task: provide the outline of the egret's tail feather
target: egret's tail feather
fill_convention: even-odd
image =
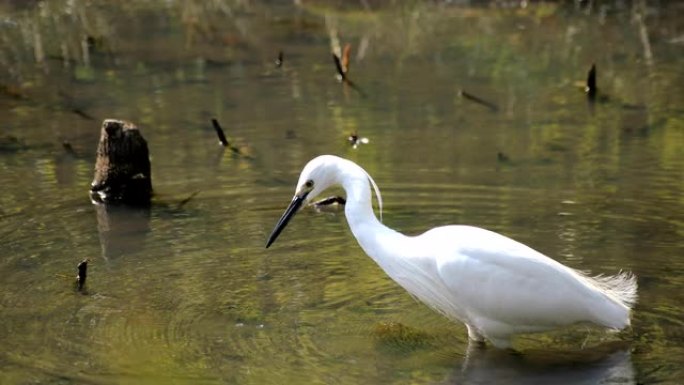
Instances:
[[[591,276],[586,274],[582,274],[585,280],[595,287],[601,294],[602,300],[593,301],[589,308],[594,318],[591,322],[616,330],[620,330],[630,325],[630,315],[631,309],[637,299],[637,283],[636,276],[629,272],[620,271],[618,274],[610,276],[603,275]]]
[[[618,274],[611,276],[600,275],[592,277],[596,285],[612,297],[628,308],[632,308],[637,299],[637,280],[635,275],[630,272],[621,271]]]

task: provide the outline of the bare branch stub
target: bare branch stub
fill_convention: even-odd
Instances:
[[[87,270],[89,259],[85,259],[77,265],[78,273],[76,279],[76,283],[78,291],[82,290],[85,285],[87,277]]]
[[[212,119],[212,124],[214,128],[219,139],[221,145],[225,147],[230,147],[229,143],[221,126],[217,120],[218,119]]]
[[[588,72],[585,90],[587,96],[590,100],[594,100],[597,94],[596,75],[596,66],[597,65],[593,64]]]
[[[278,68],[282,67],[284,58],[284,54],[282,50],[280,50],[277,58],[275,62],[276,67]]]
[[[341,81],[345,81],[346,79],[346,75],[339,57],[335,54],[333,52],[332,56],[338,73],[338,75]]]

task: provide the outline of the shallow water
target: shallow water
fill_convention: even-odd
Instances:
[[[591,9],[550,4],[521,7],[501,3],[472,6],[425,4],[336,8],[328,4],[265,4],[218,1],[0,3],[0,101],[2,128],[0,135],[0,346],[0,383],[520,383],[677,383],[684,375],[684,85],[681,3],[642,8],[610,3]],[[615,335],[579,328],[517,338],[514,345],[520,353],[468,349],[466,331],[416,302],[388,278],[356,245],[341,212],[304,209],[268,251],[262,246],[291,196],[300,169],[311,157],[329,152],[355,160],[371,173],[383,191],[385,224],[413,234],[441,224],[464,223],[496,230],[521,241],[576,269],[606,274],[629,269],[639,277],[639,297],[631,329]],[[87,197],[101,121],[111,117],[131,120],[139,126],[151,149],[155,202],[149,210],[95,207]],[[336,82],[330,46],[352,44],[350,76],[357,89]],[[219,148],[209,119],[218,118],[230,137],[249,157],[236,156]],[[600,99],[592,105],[578,87],[593,62],[597,63]],[[86,291],[77,292],[72,283],[78,261],[91,259]],[[460,89],[495,104],[496,110],[458,95]],[[345,139],[354,131],[370,141],[353,149]],[[284,66],[273,65],[279,51],[284,51]]]

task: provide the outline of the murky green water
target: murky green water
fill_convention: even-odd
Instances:
[[[452,6],[440,4],[369,5],[370,9],[321,5],[264,4],[238,1],[100,2],[80,1],[0,2],[0,242],[0,383],[239,383],[243,384],[288,383],[516,383],[678,383],[684,374],[684,52],[681,2],[646,7],[606,3],[588,10],[571,5]],[[264,250],[265,239],[291,197],[299,171],[310,158],[326,152],[354,159],[372,174],[384,192],[386,224],[412,234],[440,224],[461,223],[482,226],[512,236],[574,268],[608,274],[625,268],[638,274],[640,289],[632,329],[616,335],[576,328],[555,333],[520,337],[515,344],[521,355],[489,349],[468,353],[466,331],[417,303],[389,279],[357,246],[341,213],[303,210],[270,250]],[[156,199],[151,210],[111,209],[92,205],[87,196],[101,120],[114,117],[137,122],[150,145]],[[330,50],[352,43],[350,76],[359,90],[337,83]],[[591,106],[576,86],[594,61],[597,65],[599,90],[607,95]],[[251,154],[249,159],[221,152],[210,122],[216,116],[231,139]],[[91,258],[87,290],[81,294],[72,287],[77,262]],[[460,89],[496,104],[498,111],[459,96]],[[345,140],[354,131],[371,141],[354,149]],[[279,51],[285,52],[283,68],[273,65]],[[199,194],[181,207],[180,202],[197,190]]]

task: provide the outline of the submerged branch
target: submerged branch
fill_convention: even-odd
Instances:
[[[459,96],[463,97],[465,99],[481,105],[489,109],[493,112],[497,112],[499,111],[499,107],[495,104],[493,103],[476,96],[462,89],[460,90],[459,91]]]

